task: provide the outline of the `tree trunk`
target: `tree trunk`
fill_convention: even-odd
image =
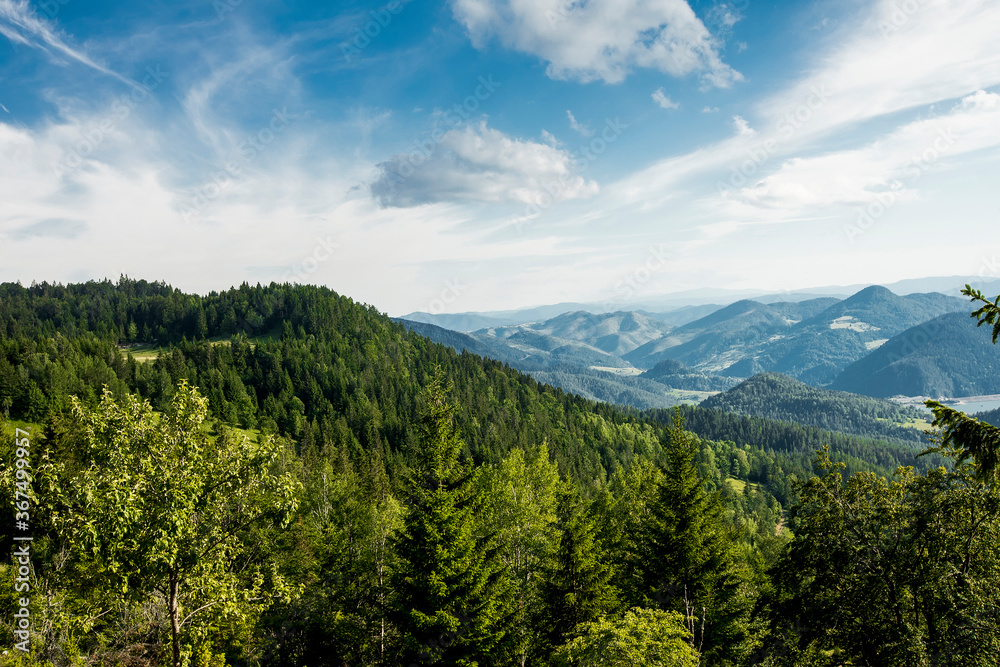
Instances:
[[[178,587],[178,575],[172,571],[170,575],[169,590],[168,609],[170,617],[173,660],[173,667],[180,667],[179,622]]]

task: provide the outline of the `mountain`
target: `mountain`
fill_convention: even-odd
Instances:
[[[677,328],[665,336],[641,346],[622,357],[639,368],[650,369],[663,359],[675,359],[702,370],[717,371],[727,367],[739,359],[750,347],[768,338],[777,331],[790,325],[785,317],[773,307],[750,300],[741,300],[694,321]]]
[[[628,366],[620,358],[582,342],[562,339],[515,327],[501,327],[468,334],[457,332],[430,324],[396,319],[409,329],[434,341],[448,346],[460,352],[466,351],[500,361],[525,372],[544,370],[559,366],[589,368],[593,366],[614,368]],[[504,332],[506,336],[497,336],[484,332],[497,330]]]
[[[821,298],[798,302],[782,302],[767,304],[749,300],[739,301],[698,320],[679,327],[663,338],[649,343],[623,357],[637,367],[649,368],[664,359],[677,359],[697,370],[735,377],[746,377],[760,371],[776,371],[815,385],[827,385],[849,364],[864,356],[900,331],[942,313],[967,309],[964,300],[939,294],[915,294],[900,296],[883,287],[872,285],[843,300]]]
[[[618,309],[639,312],[674,326],[680,326],[737,301],[750,299],[770,305],[777,303],[799,303],[821,299],[840,300],[872,287],[866,284],[817,287],[779,292],[760,289],[696,289],[666,294],[618,304]],[[400,316],[400,319],[429,323],[458,331],[469,332],[484,328],[521,324],[546,320],[567,312],[582,311],[598,314],[610,313],[607,302],[582,303],[570,302],[512,310],[456,313],[437,313],[415,312]],[[908,295],[916,293],[938,293],[959,298],[961,289],[968,283],[990,294],[1000,293],[1000,278],[975,276],[952,276],[908,279],[881,286],[898,295]]]
[[[563,314],[543,322],[509,327],[495,327],[475,332],[482,334],[508,339],[519,333],[543,335],[566,341],[581,342],[607,353],[620,356],[648,342],[663,337],[673,328],[660,321],[636,312],[617,312],[605,314],[593,314],[581,310]]]
[[[549,370],[527,372],[536,380],[591,400],[642,409],[667,408],[677,405],[678,399],[671,393],[665,390],[670,387],[661,383],[638,376],[623,375],[610,372],[574,367],[554,367]]]
[[[815,388],[778,373],[763,373],[750,378],[728,390],[705,399],[699,406],[710,409],[715,408],[731,413],[799,423],[844,433],[916,445],[926,442],[923,431],[902,424],[927,424],[926,414],[915,408],[905,407],[889,401],[844,392]]]
[[[734,378],[711,375],[693,370],[678,360],[668,359],[658,363],[652,368],[642,373],[637,377],[655,381],[673,389],[701,391],[723,391],[732,387],[739,381]]]
[[[511,323],[508,319],[504,318],[491,317],[474,313],[442,314],[434,314],[417,311],[394,319],[403,322],[423,323],[458,332],[469,332],[485,328],[497,326],[503,326]]]
[[[771,340],[765,348],[760,350],[756,359],[764,369],[783,373],[814,385],[828,385],[845,367],[881,345],[892,336],[909,327],[946,312],[966,309],[963,300],[939,294],[915,294],[900,296],[883,287],[873,286],[864,289],[846,299],[832,304],[820,312],[802,321],[782,335]]]
[[[992,345],[990,337],[965,311],[946,314],[903,331],[869,354],[848,366],[831,384],[831,388],[878,397],[901,396],[959,397],[1000,393],[1000,347]]]
[[[430,324],[396,319],[410,330],[460,352],[465,351],[500,361],[531,375],[537,380],[593,400],[630,406],[641,409],[670,407],[677,401],[664,384],[632,375],[601,371],[594,368],[628,370],[628,364],[619,357],[595,346],[600,345],[614,349],[629,349],[638,342],[670,330],[667,325],[638,313],[615,313],[599,315],[578,311],[532,325],[495,327],[471,333],[460,333]]]
[[[724,306],[716,304],[705,304],[703,305],[691,305],[685,306],[664,312],[653,312],[642,310],[635,311],[647,316],[665,323],[673,327],[679,327],[708,315],[718,310]]]

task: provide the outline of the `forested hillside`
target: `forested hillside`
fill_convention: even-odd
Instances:
[[[924,431],[919,428],[930,425],[924,413],[914,408],[907,408],[891,402],[849,393],[815,388],[778,373],[762,373],[746,380],[730,390],[710,397],[699,405],[704,408],[714,408],[733,413],[801,423],[837,432],[907,444],[912,447],[924,446],[927,442]]]
[[[977,550],[964,580],[916,590],[903,552],[889,557],[899,600],[920,599],[923,608],[963,594],[980,605],[915,619],[909,611],[834,634],[797,574],[829,580],[823,559],[837,550],[812,537],[844,534],[824,523],[829,499],[842,492],[826,458],[819,458],[821,479],[810,478],[817,450],[824,448],[860,481],[884,479],[899,465],[949,464],[892,484],[895,517],[925,511],[927,484],[937,484],[952,505],[980,492],[974,466],[981,448],[963,456],[953,447],[919,459],[915,449],[794,424],[691,407],[641,412],[591,401],[556,390],[502,364],[431,342],[366,306],[318,287],[248,286],[198,298],[159,284],[123,279],[116,284],[0,286],[0,398],[5,418],[0,484],[13,512],[16,492],[30,493],[32,588],[25,604],[13,592],[18,566],[0,565],[4,641],[22,640],[13,614],[24,605],[33,620],[25,634],[34,664],[223,665],[589,665],[600,659],[624,664],[795,665],[838,651],[858,664],[872,631],[898,656],[921,656],[951,645],[940,630],[953,622],[977,623],[976,651],[994,649],[991,588],[981,585],[993,562],[980,544],[1000,521],[939,527],[913,520],[914,540],[970,540]],[[873,611],[842,605],[840,629]],[[947,571],[951,550],[943,548],[933,565]],[[845,582],[864,589],[863,573],[847,572]],[[809,609],[809,627],[795,625],[798,609]],[[883,515],[852,511],[863,523]],[[30,458],[30,476],[15,458]],[[866,522],[858,530],[884,534]]]
[[[958,397],[1000,393],[1000,352],[982,333],[966,312],[946,314],[901,332],[876,350],[847,367],[831,384],[831,388],[878,397],[908,396]]]

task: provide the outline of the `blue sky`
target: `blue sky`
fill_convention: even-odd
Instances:
[[[927,275],[1000,275],[1000,45],[1000,5],[994,0],[914,0],[802,2],[645,0],[477,0],[315,3],[238,0],[121,3],[74,0],[0,1],[0,281],[80,281],[128,274],[203,293],[247,281],[320,283],[393,314],[501,309],[567,301],[601,301],[620,307],[655,295],[700,287],[781,290],[823,285],[888,282]]]

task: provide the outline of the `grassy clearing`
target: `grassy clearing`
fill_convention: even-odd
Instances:
[[[29,431],[29,439],[41,434],[44,427],[40,424],[17,420],[4,420],[0,414],[0,419],[3,427],[2,436],[5,441],[10,441],[15,437],[16,429],[20,428],[23,431]]]
[[[743,493],[746,486],[749,484],[751,491],[756,492],[758,489],[759,485],[755,483],[750,483],[742,480],[731,478],[727,478],[727,482],[734,491],[738,493]]]
[[[137,362],[144,363],[157,359],[161,353],[165,352],[170,348],[163,346],[140,344],[130,346],[119,346],[123,353],[130,354]],[[280,330],[276,328],[260,336],[253,337],[248,339],[251,348],[255,348],[257,344],[277,340],[280,336]],[[226,336],[219,336],[208,339],[209,344],[214,346],[229,343],[232,337]]]
[[[930,431],[932,427],[930,422],[923,419],[915,418],[903,421],[899,421],[876,417],[876,420],[880,422],[906,428],[911,428],[923,431]]]
[[[663,393],[678,403],[693,404],[697,404],[707,398],[721,392],[713,391],[682,390],[669,388]]]

